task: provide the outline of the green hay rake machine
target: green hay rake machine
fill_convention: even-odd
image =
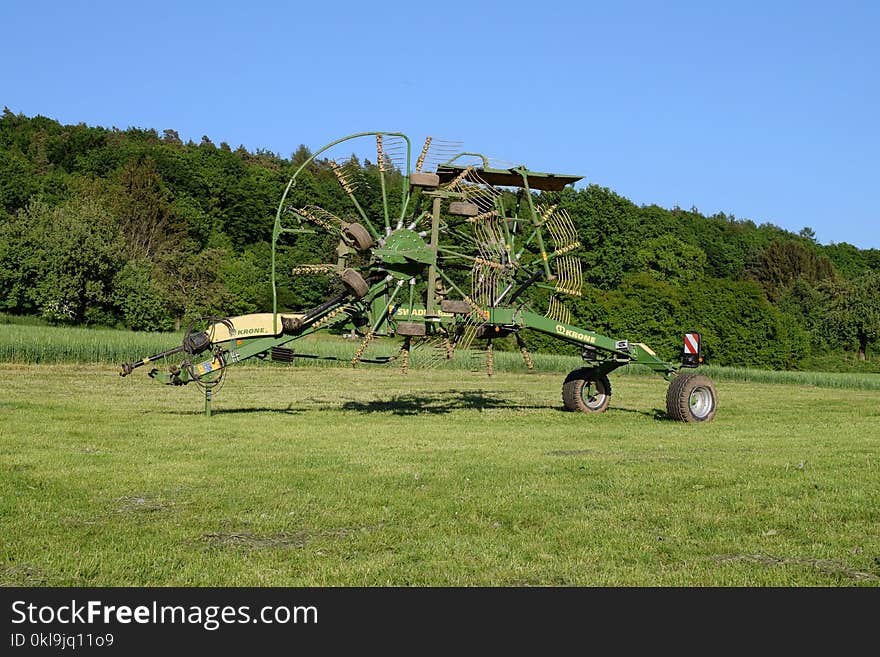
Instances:
[[[412,167],[411,141],[402,133],[374,132],[350,135],[318,150],[297,169],[284,191],[277,210],[272,237],[273,311],[208,321],[202,327],[190,326],[180,347],[121,366],[122,377],[142,366],[164,361],[166,369],[151,368],[149,376],[169,386],[194,383],[205,391],[205,414],[211,414],[211,399],[228,367],[253,357],[289,362],[307,355],[295,352],[291,343],[324,329],[346,330],[361,340],[350,362],[399,362],[403,374],[409,370],[413,351],[423,352],[426,367],[461,354],[485,353],[486,372],[493,375],[493,341],[513,336],[529,370],[534,368],[522,334],[526,328],[578,346],[585,364],[567,375],[561,391],[565,409],[591,414],[605,412],[612,394],[608,374],[627,364],[643,365],[669,380],[666,411],[672,419],[689,422],[711,421],[715,414],[718,396],[711,379],[693,370],[701,363],[699,332],[685,333],[680,365],[661,360],[646,344],[608,337],[572,324],[572,315],[563,302],[565,295],[581,296],[582,262],[572,253],[581,246],[573,222],[564,209],[539,204],[533,191],[553,192],[578,181],[581,177],[531,171],[522,166],[505,166],[476,153],[460,152],[459,144],[427,138]],[[276,261],[282,241],[323,239],[328,233],[338,237],[334,262],[299,263],[292,271],[296,276],[328,276],[335,282],[325,302],[306,310],[287,312],[278,309]],[[320,156],[315,165],[330,167],[350,208],[344,217],[313,204],[295,208],[288,200],[307,167]],[[367,139],[377,155],[371,184],[355,157],[333,159],[329,152],[351,148]],[[381,336],[395,336],[402,341],[397,355],[368,359],[364,355],[372,341]],[[548,307],[538,313],[528,306],[525,291],[539,287]],[[168,364],[178,354],[181,362]]]

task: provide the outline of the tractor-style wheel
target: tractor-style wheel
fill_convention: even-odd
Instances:
[[[712,420],[715,416],[717,405],[717,393],[713,382],[705,375],[695,372],[679,373],[671,383],[667,392],[667,413],[673,419],[686,422],[703,422]]]
[[[585,413],[600,413],[605,411],[609,405],[611,392],[611,384],[606,374],[596,375],[595,371],[589,368],[582,368],[573,371],[567,376],[562,388],[562,398],[565,408],[570,411],[577,411]]]

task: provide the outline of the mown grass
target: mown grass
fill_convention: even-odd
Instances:
[[[492,378],[455,371],[413,371],[406,378],[387,368],[237,367],[215,399],[215,416],[204,418],[198,389],[161,386],[138,374],[121,380],[110,365],[0,365],[0,583],[25,585],[636,585],[877,586],[880,576],[880,393],[719,380],[720,407],[715,421],[701,426],[664,420],[665,383],[657,377],[616,377],[612,409],[598,417],[561,411],[559,374],[500,374]]]

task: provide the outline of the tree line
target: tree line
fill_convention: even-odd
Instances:
[[[39,316],[53,323],[112,326],[149,331],[173,330],[201,315],[229,316],[272,309],[269,270],[271,232],[280,195],[292,173],[311,154],[303,145],[287,159],[271,152],[213,143],[206,135],[199,143],[183,142],[174,130],[124,129],[66,125],[42,116],[28,117],[5,110],[0,118],[0,312]],[[809,227],[796,234],[771,225],[720,213],[708,217],[697,210],[638,205],[602,186],[543,193],[540,202],[558,204],[571,214],[582,246],[575,253],[584,263],[585,295],[570,302],[575,323],[612,335],[645,342],[670,359],[679,351],[682,330],[701,329],[708,359],[715,364],[780,368],[833,367],[868,357],[880,340],[880,249],[859,249],[847,243],[819,244]],[[300,240],[279,249],[279,306],[296,310],[319,303],[327,292],[327,280],[292,275],[293,263],[331,261],[335,240],[320,233],[313,241]],[[344,214],[348,202],[327,163],[316,159],[304,173],[289,202],[297,207],[312,203]],[[559,344],[531,335],[532,348],[557,351]],[[537,290],[531,300],[537,309],[545,301]],[[364,175],[375,175],[375,166],[363,161]]]

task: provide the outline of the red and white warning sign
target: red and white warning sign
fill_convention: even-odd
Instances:
[[[695,332],[693,333],[686,333],[684,336],[684,353],[687,354],[697,355],[700,351],[700,334]]]

